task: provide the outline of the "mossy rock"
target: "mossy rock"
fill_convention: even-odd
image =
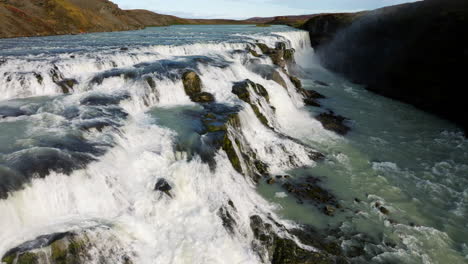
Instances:
[[[286,82],[278,71],[274,70],[271,76],[271,79],[282,86],[282,87],[287,88],[287,86]]]
[[[78,82],[74,79],[67,79],[63,80],[55,83],[57,83],[57,84],[61,89],[64,94],[69,94],[73,89],[76,84],[78,84]]]
[[[223,141],[222,149],[224,150],[228,157],[234,169],[238,172],[242,174],[243,174],[243,170],[241,164],[241,162],[234,148],[233,142],[229,139],[228,135],[226,134]]]
[[[27,252],[20,254],[17,259],[16,264],[39,264],[39,259],[37,255],[34,253]]]
[[[270,56],[270,57],[273,63],[274,64],[282,68],[284,68],[285,67],[287,63],[284,57],[285,51],[283,50],[276,50],[268,55]]]
[[[344,123],[346,120],[346,118],[339,115],[335,115],[332,111],[327,113],[323,113],[315,117],[319,121],[320,121],[325,129],[336,132],[336,133],[341,135],[345,135],[352,129]]]
[[[182,78],[184,89],[187,95],[190,97],[194,96],[196,94],[201,93],[202,83],[201,79],[200,78],[196,72],[192,71],[188,71],[183,74]]]
[[[295,56],[294,58],[295,50],[293,49],[286,49],[284,52],[284,60],[285,60],[290,63],[295,61]]]
[[[258,52],[253,49],[249,48],[246,50],[253,56],[259,58],[257,57],[261,57],[261,55],[257,53]]]
[[[302,83],[300,79],[294,76],[291,75],[289,76],[290,80],[298,90],[301,90],[302,88]]]
[[[10,254],[12,255],[5,256],[2,258],[2,262],[6,263],[7,264],[13,264],[13,263],[16,258],[16,254]]]
[[[197,93],[190,97],[193,102],[201,103],[205,103],[214,102],[215,100],[214,96],[210,93],[206,92],[200,92],[202,93]]]
[[[67,259],[67,251],[68,247],[64,241],[65,240],[59,240],[51,244],[51,258],[54,262],[56,264],[65,264]]]
[[[261,43],[257,43],[255,44],[259,47],[263,54],[270,54],[272,51],[273,50],[266,45],[266,44]]]
[[[250,217],[250,225],[254,235],[255,239],[259,242],[260,246],[264,248],[265,252],[260,251],[258,255],[262,256],[264,252],[267,254],[272,264],[327,264],[335,263],[335,257],[325,252],[314,252],[303,249],[296,244],[293,240],[286,238],[282,238],[273,232],[272,225],[263,221],[262,217],[255,215]],[[275,223],[279,229],[283,229],[283,231],[289,231],[277,223]],[[304,241],[307,242],[313,242],[313,246],[321,244],[320,242],[314,241]],[[308,230],[299,230],[303,232]],[[317,240],[322,238],[316,237]],[[310,245],[312,243],[305,243]],[[256,249],[259,249],[257,245]]]
[[[145,80],[147,83],[152,89],[153,91],[156,87],[156,84],[153,78],[149,77],[146,77]]]

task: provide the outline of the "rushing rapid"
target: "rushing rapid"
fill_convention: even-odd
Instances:
[[[467,198],[468,144],[457,128],[450,125],[448,131],[438,131],[436,124],[442,121],[404,105],[381,98],[322,69],[314,59],[308,33],[282,26],[259,28],[252,26],[173,26],[127,32],[1,40],[0,63],[0,246],[0,254],[8,264],[15,264],[27,252],[40,263],[50,263],[63,248],[56,242],[65,239],[69,251],[78,241],[82,263],[269,263],[284,263],[286,257],[278,258],[278,243],[294,243],[294,254],[317,253],[331,263],[341,261],[356,263],[466,263],[468,254]],[[290,180],[312,179],[328,204],[303,203],[288,186]],[[314,116],[329,109],[346,116],[353,132],[344,137],[326,129]],[[307,106],[303,101],[311,88],[327,96],[320,101],[322,108]],[[288,63],[274,61],[275,49],[294,54]],[[189,94],[187,86],[198,79],[202,85],[196,95]],[[303,238],[311,228],[316,240]],[[305,88],[300,88],[293,74],[300,77]],[[188,82],[185,78],[191,74],[196,76]]]

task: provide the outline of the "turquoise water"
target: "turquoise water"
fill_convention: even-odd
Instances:
[[[467,263],[468,228],[467,216],[468,210],[468,142],[460,129],[451,123],[421,111],[411,106],[368,92],[364,88],[337,77],[318,66],[308,72],[314,78],[329,83],[330,87],[318,85],[311,80],[305,80],[306,87],[320,92],[328,98],[321,101],[322,106],[348,118],[348,123],[353,129],[347,136],[331,144],[321,145],[318,149],[330,154],[326,161],[313,168],[290,171],[292,175],[311,175],[323,179],[323,186],[334,193],[343,203],[346,210],[334,218],[328,217],[312,206],[307,209],[297,203],[293,197],[283,198],[274,197],[276,193],[285,191],[279,186],[260,185],[260,191],[273,201],[281,204],[283,214],[300,222],[310,224],[323,229],[338,227],[349,232],[364,232],[383,244],[391,242],[408,249],[419,256],[383,256],[372,259],[378,262],[404,261],[404,263],[423,263],[427,259],[431,259],[437,263]],[[391,212],[387,215],[383,214],[374,206],[377,201]],[[315,115],[324,110],[319,108],[309,108],[310,114]],[[396,251],[395,255],[404,254]]]

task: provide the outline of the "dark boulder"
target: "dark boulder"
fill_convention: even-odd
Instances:
[[[199,103],[206,103],[213,102],[215,100],[214,96],[210,93],[206,92],[203,92],[195,94],[191,97],[192,101]]]
[[[79,83],[74,79],[67,79],[57,82],[57,84],[61,89],[64,94],[68,94],[72,92],[73,91],[73,87]]]
[[[321,122],[324,128],[328,130],[333,131],[341,135],[346,135],[351,129],[350,127],[345,124],[346,118],[342,116],[334,114],[334,113],[330,111],[330,112],[323,113],[317,116],[316,117],[317,120]]]
[[[330,85],[322,81],[316,80],[313,82],[315,83],[322,86],[327,86],[327,87]]]
[[[155,191],[159,191],[164,193],[170,197],[172,198],[172,195],[170,191],[172,190],[172,186],[165,180],[166,179],[160,178],[155,185],[154,189]]]
[[[305,200],[311,203],[322,210],[323,213],[330,216],[334,215],[336,208],[341,208],[335,196],[325,189],[320,186],[320,179],[310,176],[303,179],[297,180],[290,180],[285,183],[281,186],[296,198],[298,202],[302,204]]]

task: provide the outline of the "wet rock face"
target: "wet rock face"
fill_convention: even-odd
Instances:
[[[311,229],[300,229],[288,230],[272,220],[276,228],[295,235],[301,243],[319,250],[316,252],[307,250],[300,247],[290,238],[283,238],[277,235],[274,231],[273,225],[264,221],[259,215],[250,216],[250,225],[256,239],[253,243],[253,248],[264,262],[275,264],[315,264],[348,263],[344,256],[343,258],[339,245],[330,242]]]
[[[330,112],[320,114],[315,118],[319,121],[320,121],[325,129],[333,131],[341,135],[344,135],[348,133],[351,129],[350,127],[345,124],[346,118],[342,116],[334,114],[331,110]]]
[[[201,92],[202,87],[202,83],[200,78],[197,73],[196,73],[192,71],[188,71],[183,74],[182,79],[184,87],[186,94],[190,97],[195,95],[196,94]]]
[[[251,95],[248,88],[251,87],[256,95],[264,98],[269,104],[269,95],[265,88],[262,85],[254,83],[250,80],[246,80],[242,82],[235,83],[232,89],[232,93],[238,96],[242,100],[247,103],[251,106],[254,112],[261,123],[268,127],[270,127],[268,120],[261,112],[258,106],[259,102],[252,102]]]
[[[369,90],[387,97],[408,103],[428,112],[433,113],[456,123],[468,133],[468,115],[466,115],[466,98],[468,94],[465,83],[466,66],[468,62],[468,36],[465,31],[468,26],[468,0],[427,0],[401,5],[388,7],[360,14],[347,14],[354,19],[346,19],[344,14],[322,15],[309,20],[304,27],[310,34],[314,46],[318,46],[317,53],[325,67],[336,72],[357,83],[362,84]],[[321,40],[324,35],[327,41]]]
[[[58,233],[41,236],[31,241],[26,242],[17,247],[10,250],[2,257],[1,261],[7,264],[68,264],[66,263],[81,264],[90,263],[97,258],[100,259],[99,263],[108,264],[114,263],[123,264],[131,264],[131,254],[123,253],[128,250],[121,250],[120,245],[113,248],[109,245],[107,248],[95,243],[112,243],[112,236],[108,236],[109,241],[94,241],[90,233],[94,230],[85,230],[79,233],[71,232]],[[108,229],[101,229],[102,232],[108,232]],[[118,255],[115,254],[119,249]]]
[[[287,49],[286,47],[286,43],[282,42],[278,42],[275,44],[275,48],[271,48],[269,47],[265,44],[261,43],[257,43],[257,45],[262,52],[264,54],[270,57],[273,63],[274,64],[284,69],[288,64],[293,63],[294,63],[294,56],[295,50],[293,49]]]

